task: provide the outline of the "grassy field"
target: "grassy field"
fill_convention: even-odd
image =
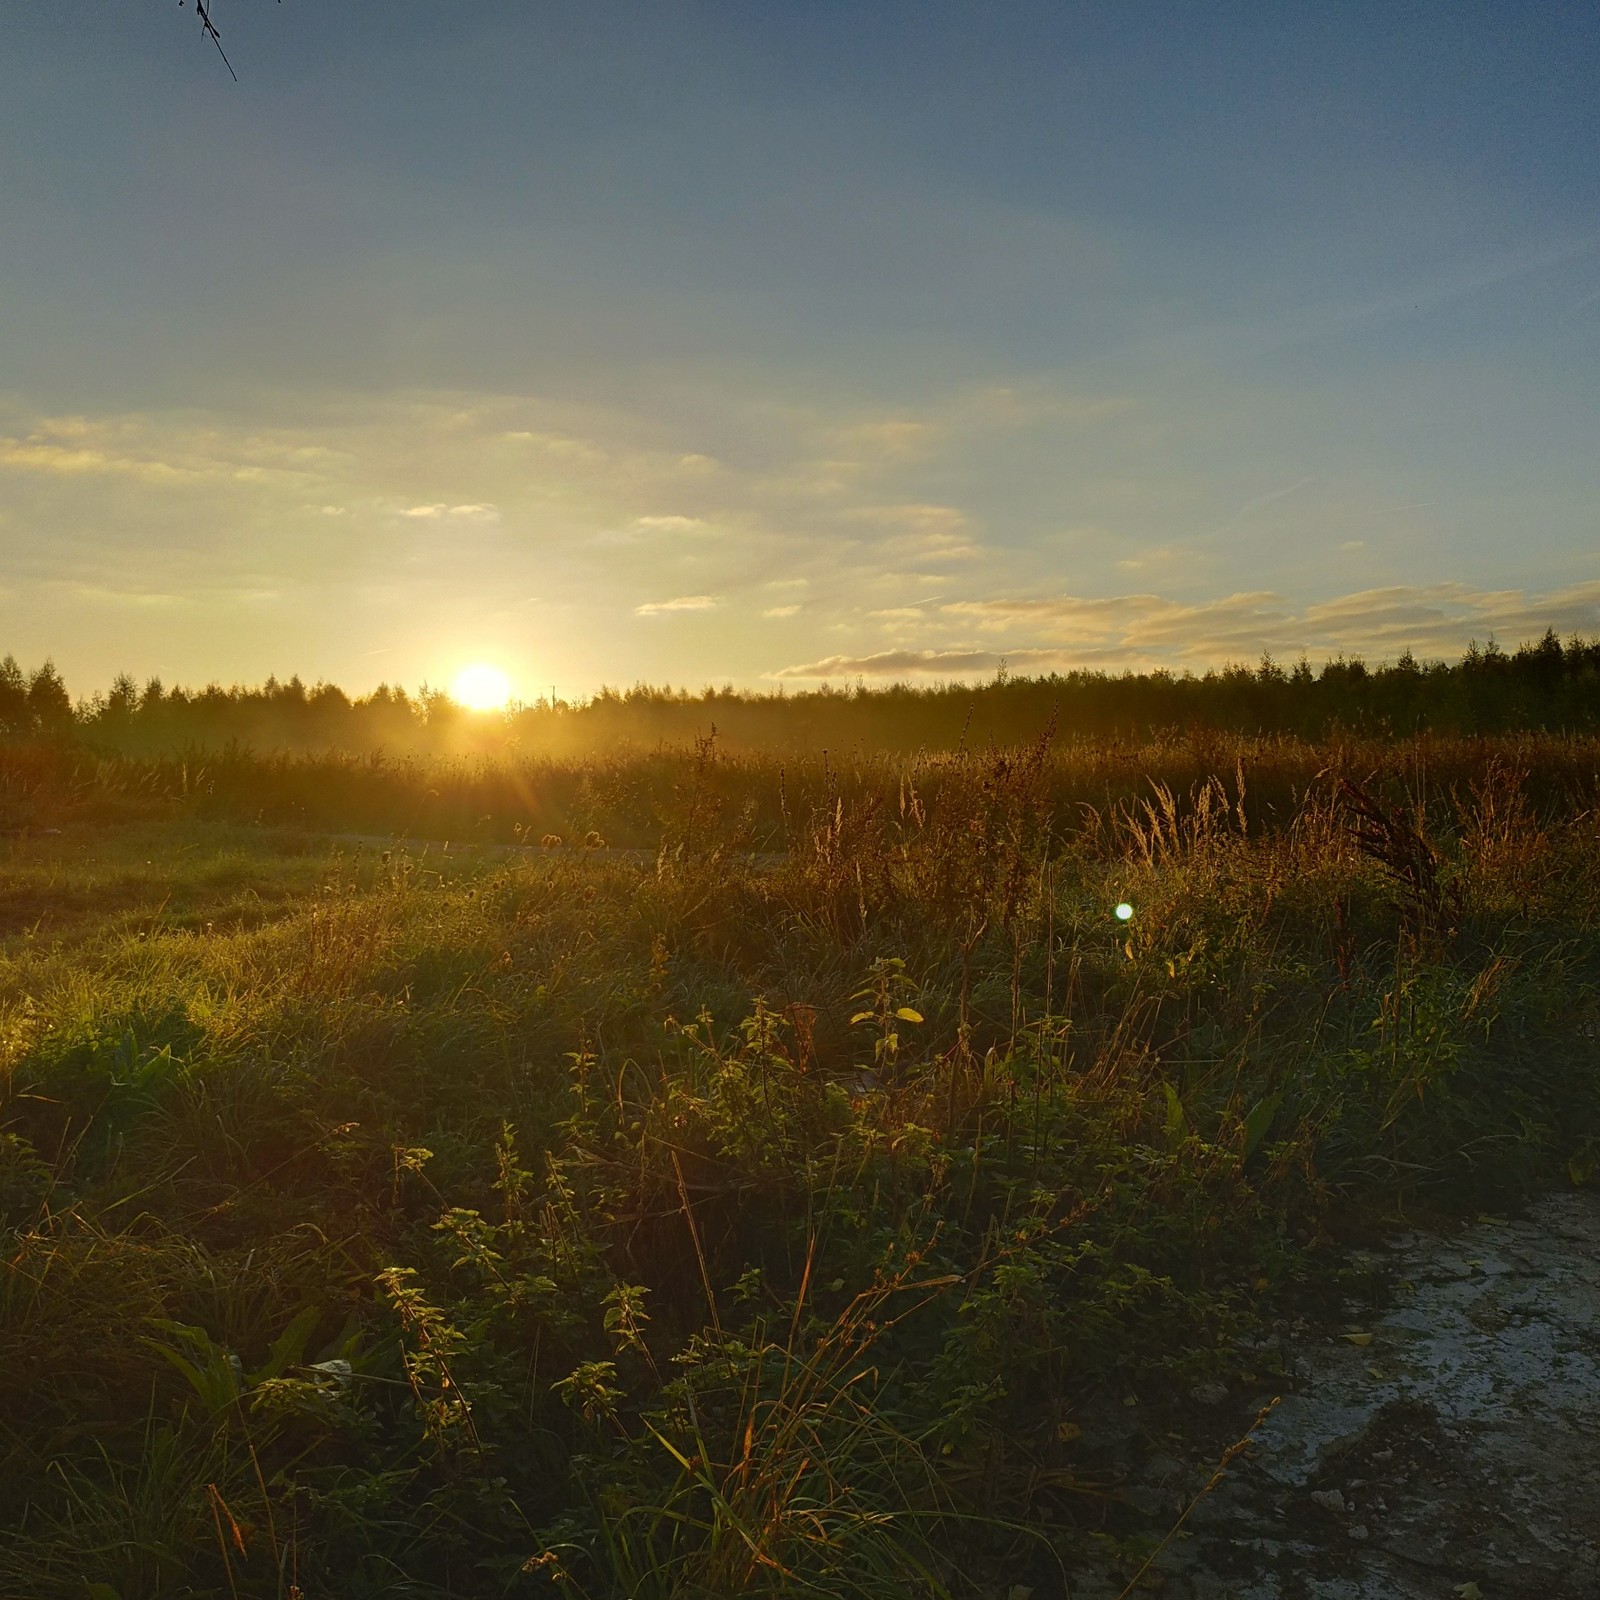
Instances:
[[[347,760],[110,761],[56,750],[0,758],[0,803],[19,834],[0,849],[0,1596],[98,1600],[141,1596],[864,1595],[1051,1595],[1091,1545],[1134,1570],[1167,1526],[1124,1493],[1110,1440],[1132,1411],[1147,1434],[1205,1435],[1196,1384],[1273,1385],[1248,1346],[1263,1324],[1317,1312],[1339,1281],[1338,1244],[1401,1218],[1508,1206],[1537,1187],[1591,1181],[1600,1158],[1600,742],[1556,737],[1333,747],[1201,737],[1150,746],[1020,747],[921,760],[721,758],[712,746],[575,763],[430,766]],[[535,849],[445,855],[423,838],[535,844]],[[332,843],[321,831],[410,833],[390,850]]]

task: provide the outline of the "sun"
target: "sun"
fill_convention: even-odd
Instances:
[[[486,663],[473,663],[462,668],[453,681],[450,697],[458,704],[471,710],[483,712],[499,710],[506,706],[511,696],[511,684],[507,675],[499,669]]]

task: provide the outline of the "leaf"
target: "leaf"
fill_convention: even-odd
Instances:
[[[1056,1436],[1061,1443],[1070,1443],[1082,1438],[1083,1428],[1077,1423],[1070,1421],[1065,1421],[1057,1425]]]
[[[894,1016],[899,1019],[911,1023],[922,1023],[924,1019],[923,1015],[911,1006],[900,1006],[895,1010]]]
[[[851,1026],[867,1021],[871,1021],[875,1019],[876,1013],[870,1010],[864,1010],[853,1015],[850,1020]]]
[[[1481,1588],[1474,1580],[1453,1586],[1452,1593],[1460,1600],[1483,1600]]]
[[[119,1592],[111,1585],[101,1582],[88,1582],[86,1586],[87,1600],[120,1600]]]
[[[1243,1124],[1244,1143],[1243,1154],[1246,1161],[1254,1153],[1269,1131],[1276,1117],[1283,1097],[1281,1088],[1258,1102],[1245,1117]]]
[[[1345,1333],[1343,1337],[1346,1341],[1359,1348],[1366,1348],[1372,1344],[1374,1336],[1371,1332],[1358,1331]]]
[[[238,1400],[242,1385],[242,1376],[235,1357],[222,1346],[216,1344],[200,1330],[185,1329],[183,1325],[151,1318],[155,1325],[179,1332],[181,1336],[196,1332],[204,1343],[195,1347],[205,1358],[204,1364],[190,1360],[171,1346],[154,1339],[143,1338],[141,1342],[164,1357],[188,1382],[212,1415],[218,1414]]]
[[[199,1394],[204,1395],[206,1391],[205,1377],[197,1366],[172,1348],[157,1341],[147,1339],[142,1342],[168,1360]]]
[[[1166,1113],[1165,1130],[1168,1143],[1175,1146],[1181,1143],[1187,1132],[1187,1121],[1181,1098],[1174,1085],[1169,1082],[1162,1082],[1166,1101]]]
[[[279,1377],[289,1366],[299,1363],[304,1355],[307,1342],[320,1319],[320,1308],[308,1306],[298,1313],[281,1335],[270,1347],[266,1363],[248,1378],[251,1385]]]

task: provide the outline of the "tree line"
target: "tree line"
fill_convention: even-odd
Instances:
[[[1584,732],[1600,730],[1600,641],[1547,634],[1511,652],[1474,644],[1457,662],[1419,661],[1408,651],[1396,661],[1370,667],[1359,658],[1334,658],[1315,671],[1304,659],[1289,669],[1270,659],[1200,673],[1080,671],[966,683],[828,686],[797,692],[637,685],[574,701],[552,697],[490,713],[468,711],[438,689],[382,686],[355,697],[333,684],[270,678],[262,685],[187,689],[120,675],[108,691],[75,699],[51,661],[26,672],[11,655],[0,661],[0,739],[73,742],[106,753],[145,754],[200,749],[468,754],[518,749],[562,754],[626,745],[684,744],[713,732],[728,748],[946,750],[967,741],[1008,743],[1033,738],[1051,720],[1065,738],[1140,739],[1202,728],[1253,735],[1404,737],[1418,733],[1489,734],[1529,730]]]

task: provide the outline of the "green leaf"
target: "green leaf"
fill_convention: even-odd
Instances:
[[[870,1010],[865,1010],[855,1014],[850,1018],[851,1025],[855,1025],[865,1021],[871,1021],[875,1019],[876,1013]]]
[[[195,1359],[191,1360],[178,1349],[158,1339],[143,1337],[141,1342],[164,1357],[186,1380],[213,1415],[220,1413],[239,1398],[243,1378],[235,1357],[201,1328],[168,1319],[150,1318],[149,1325],[179,1341],[193,1352]]]
[[[298,1313],[281,1335],[270,1347],[266,1363],[248,1378],[251,1385],[280,1377],[288,1367],[300,1363],[304,1355],[306,1345],[320,1318],[320,1308],[309,1306]]]
[[[899,1019],[911,1023],[922,1023],[924,1019],[923,1015],[911,1006],[900,1006],[895,1010],[894,1016]]]
[[[1174,1146],[1182,1142],[1188,1131],[1187,1119],[1180,1095],[1174,1085],[1169,1082],[1163,1082],[1163,1088],[1166,1100],[1166,1121],[1165,1128],[1168,1144]]]
[[[1246,1160],[1254,1153],[1270,1130],[1279,1110],[1283,1096],[1281,1089],[1265,1097],[1254,1106],[1246,1116],[1243,1123],[1244,1142],[1243,1155]]]

